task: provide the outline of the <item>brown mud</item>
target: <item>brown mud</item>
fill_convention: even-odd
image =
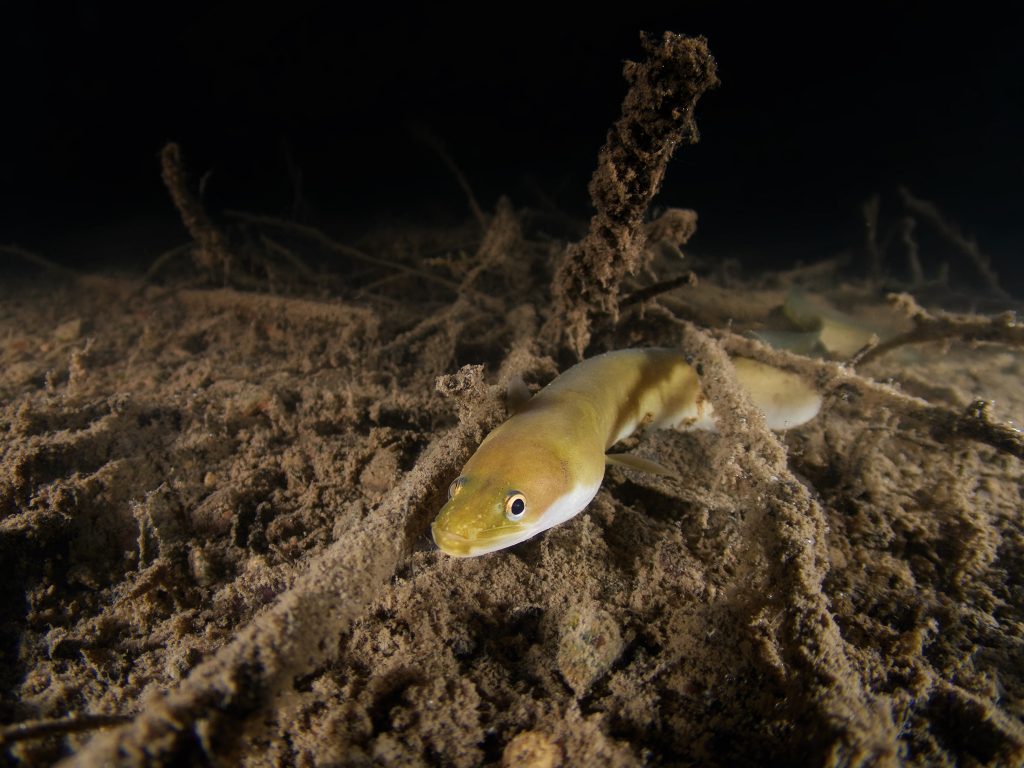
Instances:
[[[1024,415],[1022,331],[1009,315],[946,315],[960,298],[943,283],[909,285],[921,301],[886,299],[877,275],[852,276],[835,261],[783,273],[745,275],[679,251],[695,228],[695,214],[674,209],[646,219],[627,209],[614,238],[596,216],[590,239],[573,247],[545,236],[535,213],[503,202],[461,231],[388,233],[352,248],[287,222],[242,215],[212,223],[188,194],[178,150],[166,152],[165,177],[195,242],[159,263],[146,279],[43,272],[32,281],[6,281],[0,301],[0,504],[0,762],[13,764],[412,765],[874,764],[1009,765],[1024,761],[1024,446],[1010,422]],[[517,375],[536,390],[578,357],[625,346],[677,346],[691,355],[720,418],[718,434],[660,432],[631,442],[638,452],[678,471],[675,479],[610,468],[600,494],[579,517],[517,547],[470,560],[449,559],[430,543],[429,526],[453,478],[485,433],[504,418],[504,386]],[[773,350],[739,332],[777,323],[788,291],[797,286],[857,316],[891,316],[903,334],[859,353],[854,365]],[[822,415],[801,429],[775,436],[735,385],[727,353],[750,355],[804,373],[826,396]],[[650,55],[709,62],[703,42],[666,36]],[[325,275],[308,266],[317,248],[346,257],[349,269]],[[668,156],[650,146],[622,162],[650,163],[639,177],[656,179]],[[686,75],[712,85],[713,69]],[[679,142],[674,128],[653,141]],[[612,255],[598,265],[603,236]]]

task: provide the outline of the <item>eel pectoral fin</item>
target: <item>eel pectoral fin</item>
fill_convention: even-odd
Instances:
[[[606,464],[617,466],[667,477],[678,478],[678,474],[656,462],[632,454],[624,453],[605,454]]]

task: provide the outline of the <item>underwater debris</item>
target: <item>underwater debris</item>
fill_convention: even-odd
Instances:
[[[699,137],[694,115],[697,102],[706,91],[718,85],[715,62],[703,37],[691,38],[666,31],[658,44],[645,35],[641,38],[648,58],[642,63],[627,62],[623,74],[631,86],[623,102],[621,118],[610,129],[588,189],[596,211],[585,239],[568,247],[552,284],[553,311],[544,333],[550,342],[566,344],[581,360],[590,339],[592,318],[601,315],[617,318],[620,282],[640,267],[647,236],[642,220],[661,185],[669,161],[680,143],[696,143]],[[677,230],[677,235],[687,239],[693,228]]]

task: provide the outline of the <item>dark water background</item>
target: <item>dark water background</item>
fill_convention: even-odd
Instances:
[[[638,29],[704,34],[717,58],[722,85],[699,104],[700,145],[681,150],[670,169],[660,203],[697,208],[702,218],[694,249],[736,255],[752,266],[816,260],[860,241],[862,200],[880,192],[884,215],[899,215],[897,184],[936,202],[990,253],[1008,288],[1023,293],[1024,157],[1024,66],[1020,23],[959,5],[956,15],[933,11],[926,3],[845,6],[812,12],[725,9],[714,3],[673,4],[672,12],[552,13],[551,7],[481,6],[471,13],[380,4],[351,11],[336,3],[305,1],[269,10],[239,3],[113,8],[113,4],[84,1],[47,6],[9,3],[0,13],[4,115],[0,123],[0,242],[21,244],[69,264],[139,266],[185,237],[159,179],[157,154],[164,141],[178,141],[195,176],[210,170],[205,202],[212,212],[231,207],[299,218],[349,239],[388,221],[446,223],[466,216],[465,200],[437,155],[414,137],[422,127],[441,139],[465,172],[485,208],[507,193],[517,206],[537,206],[544,195],[572,216],[587,216],[586,184],[607,127],[616,118],[625,88],[620,61],[641,56]],[[289,167],[301,170],[303,196],[297,212]],[[927,265],[951,257],[938,248],[922,251]]]

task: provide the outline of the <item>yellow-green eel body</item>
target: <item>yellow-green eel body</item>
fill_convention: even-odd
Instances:
[[[599,355],[573,366],[528,400],[514,415],[487,436],[451,486],[447,502],[432,525],[433,538],[441,550],[456,557],[476,556],[509,547],[571,518],[583,510],[598,492],[608,462],[637,469],[672,474],[653,462],[625,454],[607,454],[608,448],[637,431],[657,428],[714,429],[711,405],[702,396],[698,374],[679,351],[667,349],[628,349]],[[803,424],[818,414],[820,395],[799,376],[752,360],[733,359],[738,380],[765,415],[771,429],[785,429]]]

